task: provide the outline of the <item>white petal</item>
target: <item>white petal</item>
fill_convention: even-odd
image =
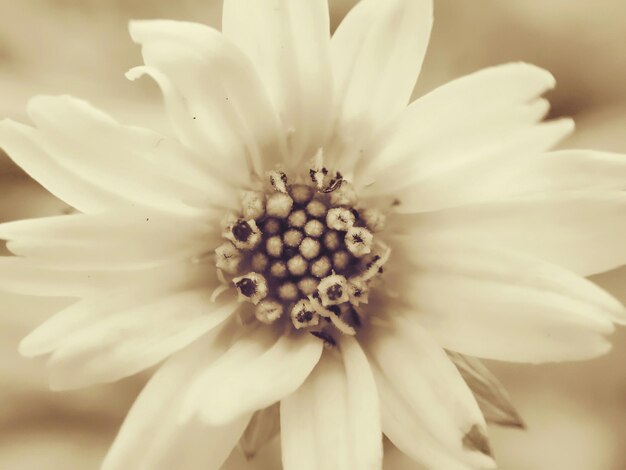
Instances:
[[[273,329],[260,327],[251,330],[238,338],[224,355],[202,374],[189,390],[183,419],[198,413],[201,418],[208,423],[219,426],[240,416],[271,405],[298,388],[306,378],[319,359],[323,346],[323,342],[309,334],[283,334]],[[210,385],[219,383],[219,387]]]
[[[236,43],[252,60],[281,118],[284,130],[289,133],[292,162],[297,163],[301,158],[311,157],[323,143],[331,124],[332,83],[331,79],[329,18],[327,0],[256,0],[252,2],[237,0],[224,0],[222,29],[225,35]]]
[[[376,177],[379,171],[389,167],[411,167],[421,170],[414,176],[422,178],[450,165],[450,160],[455,161],[462,159],[469,161],[483,158],[484,148],[500,143],[507,134],[518,132],[541,119],[549,108],[548,102],[537,98],[555,85],[554,77],[548,72],[532,65],[521,63],[515,63],[488,68],[454,80],[417,99],[383,131],[373,139],[373,143],[364,152],[363,166],[358,169],[366,180]],[[527,156],[530,149],[524,149]]]
[[[364,343],[372,365],[381,400],[383,423],[383,431],[398,448],[415,460],[430,468],[450,469],[494,467],[486,449],[482,452],[466,443],[466,435],[473,429],[486,433],[485,421],[471,392],[443,350],[414,319],[394,316],[401,312],[390,312],[390,328],[373,329]]]
[[[334,34],[331,41],[333,68],[340,125],[348,132],[352,130],[368,132],[395,115],[407,105],[417,79],[428,44],[432,23],[432,0],[362,0],[348,13]]]
[[[222,322],[235,310],[238,305],[234,300],[214,305],[210,300],[211,292],[204,287],[200,290],[190,290],[172,294],[136,307],[111,314],[69,336],[52,355],[49,362],[51,387],[57,389],[76,388],[102,382],[114,381],[146,369],[179,350]]]
[[[130,32],[133,40],[141,45],[145,64],[161,72],[185,102],[189,114],[183,115],[185,122],[176,123],[175,129],[186,127],[184,138],[192,131],[196,135],[190,143],[201,143],[195,150],[217,161],[216,166],[226,174],[238,171],[242,174],[233,176],[241,180],[246,174],[249,160],[253,169],[260,175],[280,160],[284,149],[277,116],[251,63],[230,41],[217,31],[201,24],[161,20],[131,21]],[[176,117],[180,117],[181,106],[176,107]],[[174,110],[171,105],[173,95],[169,93],[170,104],[169,109]]]
[[[213,213],[201,219],[147,210],[136,209],[94,214],[81,214],[25,220],[0,224],[0,238],[10,240],[6,247],[15,254],[33,259],[38,265],[74,268],[103,268],[146,267],[169,261],[188,259],[204,250],[212,243],[219,244],[218,227],[215,223],[218,218]]]
[[[327,351],[311,374],[298,390],[281,401],[281,432],[283,465],[286,470],[323,470],[327,469],[348,470],[354,469],[379,470],[382,464],[382,437],[376,385],[366,357],[355,339],[346,336],[341,338],[339,352]]]
[[[426,141],[420,143],[418,136],[414,139],[416,146],[405,145],[406,152],[397,164],[385,165],[384,169],[378,170],[366,193],[369,197],[374,197],[378,194],[391,194],[400,201],[397,210],[403,212],[411,212],[425,210],[435,210],[441,207],[463,203],[463,191],[458,197],[447,195],[451,192],[446,190],[454,181],[454,172],[466,171],[468,179],[472,176],[471,172],[475,166],[480,166],[486,171],[485,178],[490,177],[488,162],[498,159],[509,161],[512,166],[517,158],[538,155],[550,149],[573,130],[573,121],[565,119],[538,124],[521,123],[516,116],[511,120],[501,115],[501,120],[488,125],[467,124],[460,134],[443,135],[431,140],[431,135],[426,135]],[[453,174],[452,181],[446,180],[449,173]],[[380,161],[392,161],[385,158]],[[472,184],[469,179],[465,184]]]
[[[127,201],[118,195],[103,188],[99,185],[88,181],[69,171],[54,160],[49,155],[43,148],[41,134],[31,127],[8,120],[2,120],[0,124],[0,145],[14,162],[36,180],[51,193],[73,207],[83,212],[99,212],[110,208],[121,207],[127,204]]]
[[[60,268],[56,266],[41,266],[36,262],[26,258],[2,256],[0,260],[0,290],[20,294],[41,296],[64,297],[86,297],[123,286],[134,285],[144,285],[184,276],[191,282],[200,279],[206,279],[208,283],[214,282],[215,274],[208,270],[206,265],[194,265],[188,261],[169,263],[147,268],[135,269],[76,269]]]
[[[447,243],[440,240],[428,241],[413,239],[404,242],[395,253],[408,259],[405,285],[397,286],[403,298],[414,310],[420,323],[429,329],[445,348],[478,357],[510,361],[537,362],[585,359],[605,353],[611,347],[603,336],[613,331],[612,319],[625,319],[624,307],[615,299],[589,281],[557,266],[526,255],[492,248],[488,245],[478,248],[468,243]]]
[[[50,353],[57,349],[69,338],[77,332],[106,320],[107,316],[126,311],[141,305],[150,303],[192,285],[197,284],[198,280],[193,271],[168,268],[168,275],[160,277],[143,279],[137,282],[131,282],[110,288],[81,300],[65,308],[51,317],[40,325],[20,342],[20,353],[26,356],[33,356]],[[210,285],[216,282],[215,278],[209,277],[203,280],[203,285]]]
[[[165,210],[185,211],[184,200],[202,198],[202,193],[183,182],[174,179],[151,159],[154,149],[164,137],[149,131],[123,126],[106,114],[84,101],[66,96],[36,96],[29,101],[27,109],[41,136],[41,146],[64,167],[83,178],[136,203]]]
[[[422,179],[398,194],[407,210],[416,211],[424,209],[433,210],[480,202],[494,201],[537,193],[576,190],[601,190],[620,189],[626,187],[626,157],[618,154],[580,150],[565,150],[547,153],[529,154],[524,152],[505,155],[494,155],[467,162],[442,173]],[[450,191],[449,187],[455,187],[454,191]]]
[[[120,470],[135,469],[168,470],[174,468],[184,470],[194,470],[200,467],[207,470],[215,470],[219,469],[237,443],[247,424],[250,416],[246,416],[220,427],[212,427],[195,420],[181,424],[178,419],[182,400],[187,388],[197,375],[223,352],[226,346],[225,341],[219,335],[211,333],[200,338],[185,350],[178,353],[165,363],[156,373],[141,393],[130,411],[102,465],[102,470]]]
[[[626,262],[626,196],[623,192],[595,191],[591,192],[565,192],[553,194],[538,194],[522,198],[469,205],[438,211],[400,216],[390,223],[390,229],[399,232],[431,235],[454,242],[463,242],[528,253],[585,276],[603,272],[620,266]]]

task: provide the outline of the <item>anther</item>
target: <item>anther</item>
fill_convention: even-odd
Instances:
[[[314,192],[313,188],[311,186],[300,184],[295,184],[290,187],[290,193],[295,203],[302,205],[306,204],[312,199]]]
[[[319,324],[319,316],[311,306],[309,300],[301,300],[295,304],[291,311],[291,316],[292,322],[296,329],[299,329],[307,327],[315,326]]]
[[[291,229],[286,231],[283,236],[283,240],[286,246],[294,248],[299,246],[303,238],[302,232],[296,229]]]
[[[331,205],[336,206],[353,206],[357,201],[357,195],[354,186],[346,181],[343,181],[339,187],[334,191],[330,195],[330,201]]]
[[[238,271],[242,261],[242,256],[238,249],[230,242],[226,242],[215,249],[216,259],[216,267],[229,274],[236,274]]]
[[[252,191],[244,191],[241,196],[241,201],[243,217],[246,219],[258,219],[265,214],[265,208],[264,197],[263,193]]]
[[[261,272],[266,270],[269,264],[269,258],[265,254],[261,252],[257,252],[252,256],[251,261],[251,266],[254,271]]]
[[[252,272],[240,277],[233,278],[233,282],[237,288],[239,293],[239,301],[248,301],[256,305],[268,295],[268,286],[264,276],[255,272]]]
[[[304,296],[308,296],[313,295],[316,291],[317,287],[319,283],[319,280],[312,277],[303,277],[298,283],[298,287],[300,291]]]
[[[316,219],[312,219],[307,222],[304,227],[304,231],[308,236],[317,238],[321,236],[324,232],[325,228],[323,223]]]
[[[281,300],[286,301],[293,301],[297,299],[299,295],[298,289],[296,285],[292,282],[285,282],[279,286],[278,291],[278,295]]]
[[[356,257],[361,257],[370,253],[373,239],[372,233],[364,227],[350,227],[344,237],[344,241],[348,250]]]
[[[268,215],[280,218],[286,218],[290,213],[293,206],[293,201],[289,195],[281,192],[277,192],[268,196],[266,204],[266,210]]]
[[[287,265],[284,261],[280,260],[278,261],[273,262],[270,268],[270,273],[273,277],[278,278],[285,278],[288,274],[288,269]]]
[[[263,300],[259,302],[255,309],[255,315],[257,319],[261,322],[265,324],[271,324],[281,317],[283,313],[283,307],[280,303],[273,300]]]
[[[310,260],[318,256],[321,248],[319,241],[312,238],[307,237],[302,240],[299,246],[299,250],[302,255],[305,258]]]
[[[278,170],[274,170],[267,173],[269,177],[270,183],[275,191],[282,193],[287,193],[287,177],[285,173]]]
[[[313,200],[306,205],[306,211],[313,217],[319,218],[323,217],[326,213],[327,209],[326,205],[322,202],[318,200]]]
[[[318,286],[318,291],[320,298],[320,303],[324,306],[338,305],[349,300],[348,294],[347,281],[344,276],[334,274],[329,276],[328,276],[321,280]]]
[[[294,276],[301,276],[305,274],[308,269],[308,263],[301,255],[297,255],[289,259],[287,263],[287,267],[290,273]]]
[[[269,255],[276,258],[281,256],[283,251],[283,243],[281,237],[276,235],[269,237],[266,241],[266,250]]]
[[[301,210],[296,210],[291,213],[288,218],[288,222],[289,226],[296,228],[300,228],[304,227],[307,221],[307,215],[305,211],[300,209]]]
[[[318,278],[322,278],[326,276],[330,271],[332,267],[330,260],[327,256],[323,256],[315,260],[311,265],[311,274]]]
[[[341,237],[337,231],[327,231],[324,235],[323,241],[326,248],[331,251],[335,251],[340,247],[341,243]]]
[[[336,251],[332,256],[332,265],[333,269],[340,271],[344,270],[348,267],[351,260],[351,255],[346,251],[342,250],[340,251]]]
[[[381,231],[384,227],[386,221],[386,217],[384,213],[377,209],[365,209],[360,212],[360,214],[366,225],[372,232],[377,232]]]
[[[351,305],[357,306],[362,303],[368,304],[369,298],[369,288],[367,282],[358,276],[348,278],[348,294]]]
[[[224,237],[229,240],[240,250],[250,250],[257,246],[261,239],[261,233],[254,220],[252,219],[247,221],[239,219],[233,224],[228,226],[226,231],[222,233]]]
[[[337,208],[333,208],[328,211],[326,218],[326,223],[329,228],[336,230],[342,231],[346,231],[355,224],[355,215],[348,209],[339,207]]]

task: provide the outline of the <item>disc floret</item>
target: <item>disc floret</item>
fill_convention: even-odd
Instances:
[[[293,328],[310,332],[330,345],[334,344],[333,336],[339,333],[353,335],[360,326],[363,313],[356,309],[368,303],[371,281],[382,272],[382,266],[389,258],[389,251],[373,234],[384,227],[384,215],[378,211],[357,206],[358,198],[354,187],[337,172],[332,174],[326,168],[311,169],[307,177],[298,177],[292,185],[282,171],[271,171],[266,181],[257,188],[241,193],[241,212],[228,214],[223,222],[223,236],[227,241],[215,249],[216,265],[225,283],[230,283],[238,290],[238,299],[251,307],[257,320],[265,324],[283,322],[291,324]]]

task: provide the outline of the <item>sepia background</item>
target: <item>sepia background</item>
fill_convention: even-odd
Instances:
[[[626,153],[626,1],[616,0],[435,0],[435,24],[431,44],[415,96],[455,77],[497,63],[524,60],[547,68],[556,76],[558,87],[548,96],[553,104],[552,116],[571,115],[577,120],[578,132],[563,147],[588,147]],[[146,79],[132,84],[122,74],[140,61],[139,50],[130,42],[126,30],[128,19],[160,17],[198,21],[219,27],[222,0],[0,0],[0,116],[24,120],[27,97],[39,93],[68,93],[90,100],[128,123],[163,128],[161,105],[156,87]],[[626,328],[614,334],[614,350],[607,356],[590,362],[535,366],[488,363],[507,387],[528,425],[528,431],[491,428],[490,433],[500,468],[507,470],[626,470]],[[147,377],[143,376],[75,392],[53,393],[47,389],[44,361],[22,359],[16,352],[17,343],[31,329],[67,302],[0,294],[0,470],[88,470],[97,468],[127,410]],[[13,165],[0,151],[0,221],[64,213],[69,208],[48,194]],[[626,268],[596,277],[596,281],[626,302]],[[356,0],[331,0],[332,23],[335,27]],[[254,468],[275,469],[276,446],[263,452]],[[412,465],[390,451],[385,464],[386,469],[411,469]],[[237,454],[230,461],[232,470],[252,468]]]

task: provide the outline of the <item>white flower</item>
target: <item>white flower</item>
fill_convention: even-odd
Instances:
[[[53,388],[71,388],[120,379],[168,359],[139,396],[103,465],[105,469],[220,468],[254,416],[254,430],[272,436],[271,423],[279,406],[283,464],[286,469],[377,469],[382,462],[382,432],[409,457],[430,468],[492,467],[483,414],[455,362],[467,378],[480,367],[459,355],[523,362],[558,361],[594,357],[610,349],[604,336],[626,318],[621,304],[584,277],[620,266],[626,259],[626,195],[626,163],[622,156],[588,151],[545,152],[573,129],[569,119],[540,123],[549,106],[540,96],[555,84],[551,74],[527,64],[509,64],[481,71],[448,84],[408,104],[427,46],[433,9],[430,0],[362,0],[348,15],[330,40],[326,0],[225,0],[222,34],[203,25],[170,21],[131,22],[131,35],[142,47],[145,64],[128,72],[129,79],[150,75],[162,89],[175,138],[121,124],[86,103],[70,97],[35,97],[27,107],[35,128],[5,120],[0,127],[0,144],[24,170],[82,214],[0,224],[0,233],[15,256],[0,259],[0,287],[24,294],[77,297],[81,299],[43,324],[20,344],[23,355],[48,355]],[[255,440],[245,433],[243,447]]]

